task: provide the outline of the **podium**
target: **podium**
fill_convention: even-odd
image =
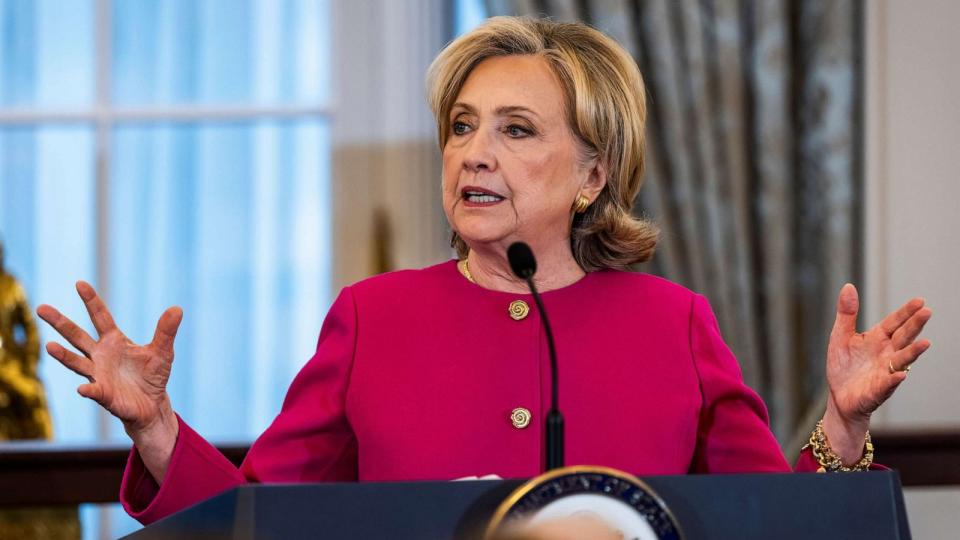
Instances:
[[[266,484],[240,486],[159,521],[126,537],[133,540],[172,539],[288,540],[297,539],[345,540],[387,538],[395,540],[479,540],[487,521],[500,503],[524,481],[516,480],[483,481],[307,484],[294,485]],[[851,474],[768,474],[659,476],[642,478],[664,501],[678,521],[686,540],[725,539],[783,539],[908,540],[910,536],[898,474],[890,470]]]

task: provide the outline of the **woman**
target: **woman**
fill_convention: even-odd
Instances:
[[[533,476],[542,469],[541,422],[550,400],[546,349],[538,313],[531,310],[525,285],[512,276],[504,252],[518,239],[530,244],[540,263],[536,281],[550,312],[560,358],[562,404],[567,426],[567,462],[604,464],[642,475],[790,470],[769,430],[763,402],[745,385],[704,298],[661,279],[619,269],[652,256],[657,230],[629,214],[643,171],[644,88],[633,60],[613,41],[587,26],[497,17],[446,47],[430,69],[430,97],[443,154],[443,202],[460,259],[424,269],[384,274],[345,288],[331,307],[320,334],[317,351],[291,385],[281,413],[253,446],[239,471],[177,417],[165,392],[181,310],[171,307],[161,317],[151,344],[135,346],[118,330],[104,304],[88,284],[77,285],[101,338],[96,341],[50,306],[40,306],[38,314],[84,354],[76,354],[53,342],[47,352],[90,381],[78,390],[120,418],[134,442],[120,497],[132,515],[146,524],[227,488],[249,481],[294,482],[344,480],[445,479],[494,473],[504,477]],[[870,415],[891,394],[929,342],[915,340],[932,313],[915,298],[865,334],[856,334],[857,294],[850,284],[840,291],[837,319],[827,352],[830,398],[814,450],[802,454],[797,470],[868,468],[873,455],[865,441]]]

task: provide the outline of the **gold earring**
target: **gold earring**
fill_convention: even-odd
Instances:
[[[585,195],[580,194],[576,200],[574,205],[574,209],[575,213],[581,214],[585,212],[591,203],[589,199]]]

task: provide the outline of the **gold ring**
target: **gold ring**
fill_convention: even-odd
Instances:
[[[889,363],[888,361],[888,366],[890,374],[893,374],[899,372],[907,373],[911,370],[912,366],[913,365],[907,365],[904,369],[900,370],[896,370],[893,366],[891,360]]]

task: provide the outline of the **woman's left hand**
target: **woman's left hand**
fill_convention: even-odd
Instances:
[[[906,378],[910,367],[931,345],[928,340],[917,338],[933,312],[925,306],[923,298],[914,298],[887,316],[879,323],[863,333],[856,332],[856,321],[859,309],[858,290],[851,284],[846,284],[840,291],[837,307],[837,315],[828,346],[826,373],[829,390],[829,397],[824,420],[824,431],[834,452],[847,464],[855,463],[862,456],[864,440],[871,414],[892,395],[895,390]]]

